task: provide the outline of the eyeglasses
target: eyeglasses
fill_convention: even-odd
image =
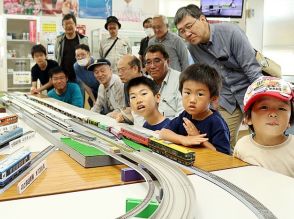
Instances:
[[[155,65],[159,65],[163,60],[159,58],[156,58],[152,60],[148,60],[145,62],[145,66],[151,66],[152,64]]]
[[[125,72],[131,69],[133,66],[129,66],[131,67],[126,67],[118,68],[118,72]]]
[[[184,37],[184,36],[187,31],[191,32],[191,30],[194,24],[196,23],[197,19],[192,23],[191,24],[187,24],[182,28],[178,30],[180,36],[183,37]]]

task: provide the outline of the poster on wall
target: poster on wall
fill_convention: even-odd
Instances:
[[[108,16],[112,15],[112,0],[79,0],[79,17],[84,18],[93,18],[106,19]]]
[[[4,13],[7,14],[30,15],[39,15],[41,12],[41,5],[40,0],[4,0],[3,3]]]
[[[148,17],[149,17],[154,14],[154,4],[146,4],[146,1],[142,0],[113,0],[113,8],[112,6],[113,15],[117,17],[120,21],[138,22],[142,22]]]
[[[77,16],[78,7],[79,5],[78,0],[42,0],[42,14],[45,15],[59,15],[72,14],[76,16]]]

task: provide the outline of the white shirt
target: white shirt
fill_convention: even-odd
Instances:
[[[182,99],[181,94],[179,90],[179,80],[180,72],[170,68],[169,67],[168,72],[161,85],[160,92],[159,90],[160,96],[160,101],[158,109],[165,117],[169,118],[173,118],[178,115],[183,111]]]
[[[287,140],[281,144],[272,146],[267,146],[261,145],[254,141],[251,134],[247,136],[245,136],[238,141],[234,149],[234,156],[246,162],[254,165],[261,166],[267,169],[292,177],[294,177],[294,139],[292,135],[289,135]]]

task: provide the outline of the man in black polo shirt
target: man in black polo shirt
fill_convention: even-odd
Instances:
[[[47,90],[47,93],[51,88],[52,90],[52,83],[50,79],[49,81],[49,70],[59,65],[56,61],[47,59],[47,54],[46,50],[44,46],[40,44],[37,45],[34,45],[31,50],[31,53],[32,57],[36,63],[32,68],[31,71],[32,83],[31,92],[32,94],[36,94],[40,93],[45,90]],[[39,80],[41,85],[38,89],[37,87],[37,80]]]

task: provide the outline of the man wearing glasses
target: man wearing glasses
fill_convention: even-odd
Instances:
[[[165,16],[161,15],[157,15],[159,16],[154,16],[152,19],[152,27],[154,31],[155,37],[151,38],[149,41],[148,46],[152,45],[159,44],[163,45],[169,56],[169,63],[171,68],[176,70],[179,71],[183,71],[189,65],[188,58],[188,52],[186,46],[184,42],[180,37],[175,34],[170,32],[168,29],[168,20]]]
[[[173,118],[183,111],[182,100],[181,95],[179,91],[179,78],[180,72],[177,71],[169,67],[169,55],[163,46],[159,44],[155,45],[151,45],[146,49],[145,58],[145,64],[146,70],[152,78],[160,88],[159,92],[160,94],[160,101],[158,109],[166,118]]]
[[[238,132],[243,116],[243,100],[247,87],[256,79],[261,76],[261,68],[255,57],[255,52],[248,40],[244,32],[236,25],[228,23],[209,24],[206,18],[202,13],[198,6],[191,4],[177,10],[174,21],[181,37],[185,39],[189,43],[188,48],[196,64],[197,63],[205,63],[216,69],[221,75],[223,80],[223,84],[220,97],[218,109],[221,114],[226,121],[229,127],[231,135],[231,147],[233,148],[236,142]]]

